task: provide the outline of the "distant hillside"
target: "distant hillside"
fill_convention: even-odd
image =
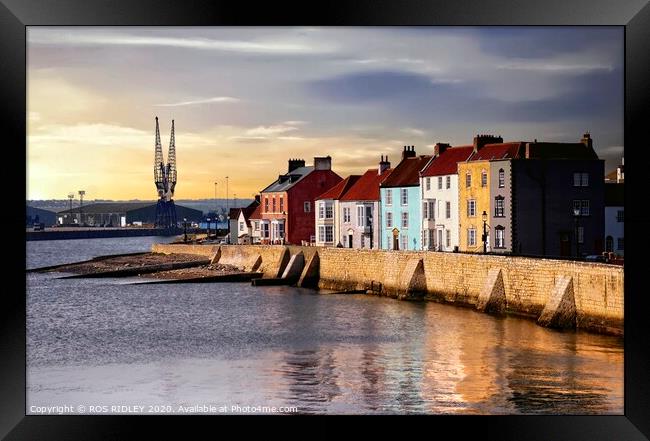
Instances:
[[[205,214],[217,210],[217,214],[221,214],[225,216],[227,213],[227,206],[230,208],[247,206],[254,201],[251,199],[239,199],[235,200],[231,199],[228,201],[225,199],[199,199],[195,200],[185,199],[177,199],[174,203],[190,208],[200,210]],[[70,208],[70,201],[66,199],[64,200],[26,200],[28,206],[44,210],[47,210],[55,213]],[[110,202],[121,202],[125,203],[146,202],[156,203],[156,200],[141,200],[137,199],[129,200],[110,200],[99,199],[95,200],[84,200],[84,205],[95,203]],[[72,201],[72,208],[79,207],[79,199]]]

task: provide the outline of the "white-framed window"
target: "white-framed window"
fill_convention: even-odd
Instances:
[[[325,205],[325,218],[328,219],[332,219],[333,217],[333,203],[331,202],[326,202]]]
[[[498,174],[498,187],[500,188],[504,188],[505,186],[505,174],[504,169],[499,169]]]
[[[325,202],[319,202],[318,205],[318,215],[319,219],[324,219],[325,217]]]
[[[451,215],[451,202],[447,200],[445,209],[446,211],[446,218],[449,219],[450,219]]]
[[[430,250],[434,250],[435,248],[435,230],[431,229],[429,229],[424,237],[426,238],[426,248]]]
[[[445,230],[446,234],[446,246],[447,248],[451,247],[451,230],[447,229]]]
[[[279,224],[278,222],[278,237],[280,238],[284,238],[285,227],[284,222],[280,222]]]
[[[409,224],[408,212],[402,212],[401,217],[401,224],[402,228],[408,228]]]
[[[277,198],[273,197],[272,202],[272,212],[275,213],[276,211],[276,199]]]
[[[429,219],[428,204],[428,202],[424,201],[423,200],[422,211],[423,215],[423,219]]]
[[[283,197],[280,197],[279,200],[279,211],[282,212],[284,211],[284,208]]]
[[[259,231],[259,223],[260,225],[259,221],[255,221],[254,224],[254,229],[255,231]]]
[[[504,206],[505,208],[504,197],[502,196],[496,196],[495,199],[495,208],[494,217],[505,217],[505,213]]]
[[[355,208],[357,208],[357,226],[360,227],[364,227],[366,222],[365,221],[365,206],[361,205],[359,205]]]
[[[244,226],[244,222],[239,222],[239,228],[240,232],[242,229],[243,231],[245,227]]]
[[[333,241],[333,226],[331,225],[321,225],[318,232],[319,234],[319,242],[328,243],[332,243]]]
[[[617,249],[620,250],[624,250],[624,238],[617,238]]]
[[[467,215],[468,217],[472,217],[476,216],[476,200],[472,199],[469,199],[467,202]]]
[[[343,210],[343,218],[344,223],[348,223],[351,221],[350,208],[351,207],[344,207]]]
[[[443,179],[442,177],[438,177],[438,188],[440,191],[443,187],[442,188],[443,183]]]
[[[310,201],[305,201],[303,207],[305,213],[307,213],[311,212],[311,205]]]
[[[495,248],[505,248],[505,231],[504,227],[500,226],[496,226],[498,227],[495,227]]]
[[[423,218],[426,219],[435,219],[435,200],[433,201],[423,201],[422,210],[423,208]]]
[[[408,235],[404,234],[401,234],[400,237],[400,249],[405,250],[409,249],[408,248]]]
[[[589,216],[590,214],[590,201],[588,200],[573,200],[573,207],[574,211],[579,210],[581,216]],[[572,211],[572,215],[574,214]]]
[[[269,212],[269,201],[268,197],[265,197],[265,206],[264,210],[265,212]]]
[[[446,189],[450,189],[451,187],[451,178],[450,176],[446,176]]]
[[[400,190],[401,198],[401,205],[406,206],[404,205],[408,205],[408,190],[407,188],[403,188]]]
[[[487,173],[484,169],[481,174],[481,187],[487,187]]]
[[[467,172],[465,178],[466,188],[467,188],[471,187],[471,183],[472,179],[471,174],[470,172]]]
[[[589,185],[589,174],[585,172],[574,172],[573,175],[573,186],[576,187],[588,187]]]
[[[387,212],[386,215],[386,228],[392,228],[393,226],[393,213],[391,212]]]
[[[392,206],[392,189],[390,188],[388,190],[387,188],[385,192],[386,198],[385,196],[386,205],[388,206]]]
[[[476,229],[474,228],[469,228],[467,231],[467,238],[468,246],[476,246]]]
[[[430,178],[428,177],[426,178],[425,179],[426,189],[427,191],[430,190],[431,186],[430,185]]]
[[[268,222],[264,222],[263,224],[262,222],[262,237],[267,238],[271,237],[270,236],[270,225]]]
[[[618,210],[617,213],[617,222],[624,222],[624,210]]]
[[[577,239],[580,244],[584,243],[584,227],[580,226],[577,229]]]

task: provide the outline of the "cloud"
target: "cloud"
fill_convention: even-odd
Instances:
[[[299,130],[296,127],[288,125],[274,125],[270,126],[259,126],[255,128],[247,130],[245,134],[252,136],[264,136],[275,135],[297,130]]]
[[[280,55],[303,54],[325,53],[333,51],[333,47],[308,41],[274,40],[270,39],[253,41],[241,40],[232,40],[190,37],[173,37],[154,35],[138,35],[121,33],[97,32],[72,32],[65,30],[46,29],[40,30],[36,29],[28,32],[28,45],[86,46],[134,46],[145,47],[149,46],[170,47],[189,49],[236,52],[254,54],[275,54]]]
[[[233,103],[241,101],[236,98],[225,96],[221,96],[219,97],[215,97],[185,101],[173,103],[158,104],[154,104],[154,106],[161,107],[168,107],[187,106],[200,104],[217,103]]]
[[[512,70],[533,71],[537,71],[561,73],[574,73],[579,74],[590,73],[596,71],[611,71],[615,68],[611,65],[585,64],[565,64],[548,62],[530,61],[519,61],[499,65],[497,69]]]
[[[427,133],[424,131],[419,129],[413,128],[405,128],[401,130],[401,131],[407,134],[415,136],[423,136]]]

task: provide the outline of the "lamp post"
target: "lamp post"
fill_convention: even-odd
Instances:
[[[217,206],[217,183],[215,180],[214,184],[215,194],[214,192],[215,206],[215,215],[216,215],[218,207]]]
[[[83,198],[85,194],[85,190],[79,190],[78,193],[80,197],[80,201],[79,218],[79,225],[85,224],[83,221]]]
[[[487,253],[487,215],[486,211],[483,211],[482,215],[483,227],[483,234],[482,238],[483,242],[483,253]]]
[[[187,234],[187,218],[185,218],[183,219],[184,231],[184,242],[186,242],[188,241]]]
[[[574,208],[573,211],[574,218],[575,224],[576,249],[576,256],[578,259],[580,255],[579,250],[579,220],[581,213],[580,208]]]
[[[209,240],[210,236],[210,228],[211,218],[207,218],[207,235],[208,236],[205,238]]]
[[[75,194],[74,193],[70,193],[69,192],[68,197],[70,204],[70,216],[71,220],[73,216],[72,210],[72,206],[73,200],[75,196]]]
[[[226,197],[227,201],[226,212],[229,213],[229,203],[228,186],[228,181],[229,177],[227,176],[225,177],[226,181]]]
[[[372,225],[373,218],[372,216],[368,216],[368,221],[370,229],[369,237],[370,241],[370,249],[374,248],[373,247],[373,223]]]

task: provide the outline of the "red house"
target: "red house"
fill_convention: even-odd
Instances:
[[[313,242],[315,237],[315,225],[314,202],[315,198],[340,182],[342,178],[331,170],[331,157],[315,157],[313,166],[305,166],[305,160],[292,159],[288,160],[288,173],[279,176],[277,180],[261,191],[260,234],[261,243],[270,244],[300,244],[304,242]]]

